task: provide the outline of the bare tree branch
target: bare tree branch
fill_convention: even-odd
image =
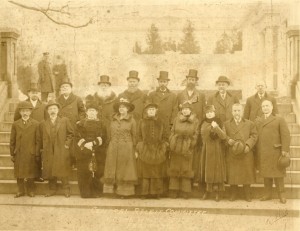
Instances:
[[[76,25],[66,22],[61,21],[56,19],[48,13],[51,12],[55,12],[61,14],[65,14],[69,16],[71,15],[69,12],[69,6],[68,4],[63,6],[60,8],[51,8],[50,5],[50,0],[47,8],[37,7],[25,5],[21,3],[13,1],[14,0],[9,0],[10,3],[26,9],[39,12],[46,16],[49,20],[57,24],[74,28],[80,28],[88,26],[88,25],[93,23],[93,17],[92,17],[86,22],[82,24]],[[67,8],[67,11],[64,10]]]

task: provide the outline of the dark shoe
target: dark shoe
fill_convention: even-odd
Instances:
[[[261,199],[260,197],[260,201],[267,201],[272,199],[271,196],[267,195],[265,197],[264,195]]]
[[[177,192],[169,192],[169,197],[173,199],[176,199],[177,197]]]
[[[188,192],[184,192],[183,191],[182,196],[184,199],[189,199],[190,197]]]
[[[56,195],[56,191],[49,191],[46,195],[45,193],[45,197],[50,197]]]
[[[286,200],[287,201],[285,197],[283,197],[285,196],[281,194],[280,196],[279,194],[279,199],[280,203],[285,204],[286,204]]]
[[[18,192],[14,197],[14,198],[18,198],[26,195],[24,194],[26,193],[22,193]]]
[[[235,193],[231,193],[231,195],[229,199],[229,201],[235,201],[236,199],[236,194]]]
[[[34,192],[29,192],[28,195],[30,197],[35,197],[35,196]]]
[[[204,200],[208,199],[208,194],[209,193],[205,192],[202,198]]]
[[[67,199],[68,198],[71,196],[70,193],[70,189],[65,189],[64,191],[64,195]]]
[[[35,178],[35,181],[38,182],[44,182],[44,179],[41,177],[37,178]]]
[[[220,200],[220,196],[218,192],[216,192],[215,199],[216,202],[219,202]]]
[[[245,201],[250,202],[252,201],[250,197],[246,196],[245,197]]]

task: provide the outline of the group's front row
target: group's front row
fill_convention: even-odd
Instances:
[[[230,201],[234,201],[237,197],[238,186],[243,184],[244,196],[245,201],[251,201],[250,185],[256,182],[256,169],[264,179],[265,194],[260,200],[271,200],[273,179],[276,185],[278,196],[281,203],[286,203],[283,179],[285,175],[286,161],[290,143],[290,134],[285,120],[272,114],[272,102],[267,100],[262,102],[263,117],[257,119],[255,123],[243,118],[243,106],[237,103],[232,106],[232,119],[223,123],[220,119],[215,117],[216,113],[214,105],[207,105],[205,109],[205,117],[204,121],[199,121],[192,110],[191,104],[187,103],[183,104],[171,128],[157,117],[158,106],[153,103],[145,105],[143,118],[137,124],[131,113],[135,107],[127,99],[121,98],[114,106],[115,113],[111,122],[105,122],[99,118],[99,106],[92,102],[86,105],[86,118],[79,121],[75,128],[67,118],[58,116],[60,104],[50,101],[46,107],[47,119],[39,123],[30,117],[32,105],[25,101],[20,103],[18,109],[22,118],[13,123],[10,142],[11,154],[18,187],[18,192],[15,197],[27,195],[33,198],[35,190],[34,179],[42,176],[49,181],[49,189],[46,196],[51,196],[57,194],[57,180],[61,180],[65,196],[70,197],[70,188],[69,181],[72,174],[71,161],[71,152],[75,152],[76,158],[78,186],[82,198],[90,198],[114,195],[124,198],[131,197],[135,195],[144,198],[165,196],[189,198],[192,191],[193,179],[199,179],[198,185],[203,193],[203,200],[208,199],[212,194],[217,202],[221,197],[220,193],[225,190],[225,183],[230,185]],[[198,154],[200,163],[195,163]],[[194,166],[199,166],[200,170],[196,171]],[[195,176],[194,172],[199,172],[199,176]]]

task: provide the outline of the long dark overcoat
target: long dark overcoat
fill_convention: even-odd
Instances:
[[[282,151],[289,152],[290,144],[290,133],[286,122],[283,118],[271,115],[266,119],[262,117],[256,122],[258,131],[258,141],[256,147],[257,147],[258,161],[258,168],[261,176],[266,178],[271,177],[269,178],[284,177],[285,175],[285,169],[279,169],[277,165],[280,156]]]
[[[50,126],[51,120],[47,119],[40,124],[37,135],[37,153],[42,155],[42,165],[43,167],[42,174],[45,179],[48,179],[52,177],[66,177],[70,176],[71,170],[71,158],[69,150],[64,146],[66,145],[70,147],[71,142],[74,136],[74,130],[68,118],[64,117],[57,117],[56,135],[53,143],[51,142],[50,133]]]
[[[256,143],[258,135],[257,134],[257,130],[254,123],[248,120],[242,119],[240,123],[237,125],[234,119],[225,122],[224,125],[226,133],[228,139],[230,138],[234,140],[241,140],[245,142],[245,144],[249,146],[250,150],[249,152],[244,154],[239,157],[232,154],[232,147],[228,147],[227,152],[226,158],[227,168],[227,182],[232,185],[245,184],[250,184],[255,183],[255,177],[254,156],[252,150]]]
[[[38,176],[38,170],[35,158],[36,152],[36,135],[39,123],[35,120],[30,118],[24,126],[22,119],[15,121],[12,126],[10,140],[10,152],[11,156],[15,156],[14,170],[14,174],[16,178],[34,178]]]
[[[38,71],[39,77],[38,81],[40,85],[41,91],[42,92],[53,92],[54,90],[54,81],[52,75],[51,68],[48,62],[44,60],[43,60],[38,63]]]

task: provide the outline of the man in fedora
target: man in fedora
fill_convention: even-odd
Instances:
[[[54,91],[54,87],[52,74],[49,59],[49,52],[44,52],[43,54],[43,58],[38,64],[39,83],[41,88],[41,99],[43,102],[47,102],[49,93],[51,93]]]
[[[19,104],[18,108],[18,112],[21,116],[21,118],[14,122],[11,129],[10,142],[10,149],[11,159],[14,163],[14,174],[17,180],[18,191],[15,197],[19,197],[24,196],[27,191],[27,196],[34,197],[34,178],[38,177],[38,167],[35,159],[36,151],[36,135],[39,123],[35,120],[30,117],[33,108],[30,102],[24,101]]]
[[[19,112],[19,105],[22,104],[23,102],[27,102],[31,104],[32,108],[30,117],[35,120],[39,122],[43,121],[47,116],[47,113],[45,109],[46,106],[39,98],[40,91],[37,83],[31,83],[30,88],[28,91],[28,98],[24,101],[19,103],[15,112],[14,117],[14,121],[21,119],[21,115]],[[43,178],[41,178],[42,173],[41,172],[41,163],[37,163],[38,165],[38,169],[39,175],[38,173],[38,178],[36,178],[36,182],[37,181],[43,182]]]
[[[205,111],[205,107],[206,103],[205,99],[205,95],[198,90],[196,88],[196,84],[199,78],[198,78],[197,74],[197,70],[190,69],[188,75],[186,76],[187,86],[182,92],[178,93],[177,97],[178,107],[181,108],[181,106],[185,104],[189,104],[192,110],[196,115],[196,116],[199,121],[200,124],[203,119],[204,119]],[[197,144],[195,149],[196,149],[193,153],[193,162],[194,180],[193,180],[195,183],[200,181],[200,161],[201,145],[199,142],[198,146]]]
[[[143,110],[146,103],[146,94],[138,88],[139,82],[140,82],[140,78],[138,76],[138,72],[134,70],[130,70],[132,71],[129,71],[129,76],[127,77],[128,87],[123,93],[119,94],[118,99],[123,98],[124,98],[128,99],[130,103],[132,103],[135,107],[134,111],[132,112],[133,116],[137,123],[139,122],[142,117],[143,113]]]
[[[113,105],[115,102],[117,98],[116,94],[113,91],[111,87],[110,77],[107,75],[101,75],[98,84],[98,89],[96,93],[93,94],[95,95],[90,95],[86,96],[85,100],[87,105],[92,102],[96,103],[98,106],[98,118],[102,117],[103,118],[107,121],[111,121],[114,113]]]
[[[158,105],[158,109],[157,116],[162,120],[168,135],[170,133],[170,129],[174,119],[178,113],[178,109],[177,98],[176,94],[170,91],[167,87],[170,80],[168,77],[168,72],[164,71],[160,71],[159,78],[157,78],[158,82],[158,86],[156,90],[152,92],[149,93],[147,100],[149,103],[153,103]]]
[[[70,149],[74,135],[74,128],[68,118],[58,116],[60,107],[60,105],[56,102],[51,99],[47,105],[46,110],[49,115],[49,117],[40,124],[37,135],[37,159],[40,158],[42,159],[43,167],[42,172],[43,178],[49,180],[49,189],[45,196],[47,197],[55,195],[57,191],[57,181],[59,178],[62,182],[62,185],[64,192],[65,197],[70,197],[70,191],[69,178],[71,174],[71,160]]]
[[[74,94],[73,95],[72,88],[73,86],[69,79],[66,79],[61,82],[60,88],[60,92],[61,94],[56,100],[56,102],[60,104],[60,107],[59,116],[63,117],[67,117],[70,121],[74,129],[75,129],[76,123],[81,120],[85,118],[85,108],[83,102],[83,100],[78,96]],[[73,142],[70,146],[70,150],[72,157],[72,163],[75,168],[75,152],[74,146]]]
[[[216,81],[216,85],[218,89],[217,93],[216,93],[208,98],[207,104],[212,105],[214,105],[216,110],[216,117],[220,118],[222,122],[224,122],[231,119],[232,118],[232,114],[231,109],[232,111],[232,105],[239,102],[238,98],[229,93],[227,90],[230,84],[230,80],[225,76],[219,76],[218,80]]]
[[[237,193],[238,185],[243,185],[245,200],[249,202],[251,201],[250,190],[250,185],[255,183],[255,174],[254,159],[254,155],[252,150],[256,143],[258,137],[256,128],[255,124],[251,121],[247,120],[243,118],[243,106],[240,104],[233,104],[232,108],[232,112],[233,118],[225,122],[224,125],[227,137],[227,140],[229,147],[226,157],[227,173],[227,182],[230,186],[231,193],[229,201],[235,201]]]
[[[278,114],[278,111],[276,99],[268,94],[266,91],[267,85],[266,87],[266,83],[262,80],[259,80],[256,84],[256,90],[257,90],[256,94],[248,98],[247,99],[244,112],[244,118],[253,121],[262,116],[263,114],[261,105],[262,101],[267,99],[271,101],[273,105],[273,109],[272,113],[275,115]]]
[[[258,141],[256,146],[256,150],[258,157],[258,169],[260,174],[264,179],[265,195],[261,199],[261,201],[272,200],[272,192],[273,180],[275,183],[279,199],[281,203],[286,203],[286,199],[284,195],[284,178],[286,174],[286,169],[278,166],[278,161],[281,156],[289,156],[290,140],[290,133],[286,121],[281,117],[272,115],[273,106],[271,100],[264,100],[262,103],[262,108],[263,116],[256,120],[256,124],[258,131]]]

